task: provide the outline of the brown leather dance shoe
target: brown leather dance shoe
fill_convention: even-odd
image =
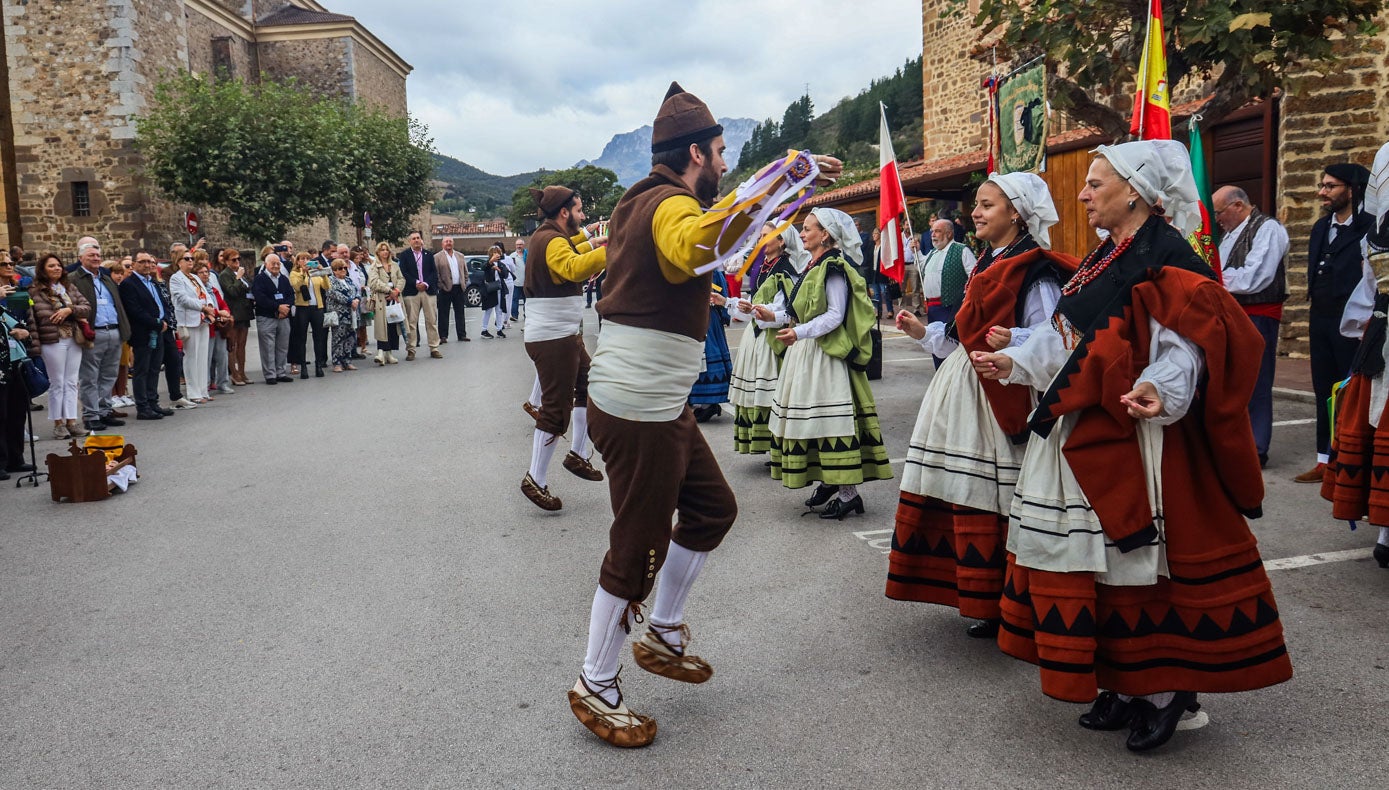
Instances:
[[[600,471],[593,467],[589,460],[582,458],[571,450],[565,457],[562,462],[564,468],[580,478],[591,481],[601,481],[605,478]]]
[[[619,678],[615,677],[610,681],[590,683],[581,675],[572,689],[567,692],[572,711],[581,723],[597,736],[609,744],[622,748],[634,748],[647,746],[654,740],[657,730],[656,722],[651,718],[634,712],[626,707],[618,687],[618,701],[616,706],[610,705],[597,692],[617,687]]]
[[[633,643],[633,653],[637,664],[648,672],[679,681],[698,684],[706,681],[713,675],[713,668],[709,663],[696,656],[687,655],[684,650],[690,641],[690,632],[687,625],[682,624],[678,629],[670,630],[662,629],[668,637],[679,637],[679,645],[670,645],[649,626],[641,639]]]
[[[1314,468],[1292,478],[1294,482],[1301,483],[1321,483],[1323,478],[1326,465],[1323,463],[1318,463]]]
[[[540,415],[540,411],[528,401],[523,401],[522,405],[522,409],[535,420],[539,421]]]
[[[521,483],[521,491],[527,498],[543,510],[550,511],[559,511],[562,507],[562,501],[548,491],[548,487],[542,487],[538,486],[528,471]]]

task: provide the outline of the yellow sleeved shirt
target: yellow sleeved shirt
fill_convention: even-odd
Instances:
[[[550,272],[552,280],[557,284],[565,282],[583,282],[604,269],[606,264],[606,247],[593,248],[582,233],[570,238],[568,243],[563,239],[558,237],[551,240],[545,251],[545,260]]]
[[[700,228],[700,222],[706,213],[692,196],[678,195],[660,202],[652,221],[652,230],[657,250],[657,258],[664,278],[670,283],[682,283],[694,277],[696,269],[713,261],[715,257],[713,247],[722,229],[722,223]],[[728,232],[737,236],[751,224],[752,218],[743,212],[733,219]],[[718,209],[732,204],[735,195],[731,193],[712,207]]]

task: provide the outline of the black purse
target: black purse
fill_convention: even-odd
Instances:
[[[25,384],[28,396],[34,398],[47,392],[50,387],[50,381],[42,357],[23,359],[19,365]]]
[[[882,342],[882,334],[876,323],[870,330],[871,356],[866,367],[866,375],[869,380],[878,380],[882,378],[883,353]]]

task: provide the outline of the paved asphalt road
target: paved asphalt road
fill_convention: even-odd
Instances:
[[[633,706],[660,722],[658,741],[646,750],[618,752],[589,735],[573,718],[564,699],[582,660],[588,610],[610,519],[606,484],[580,481],[553,464],[552,488],[566,503],[560,514],[542,514],[517,489],[528,462],[531,422],[519,408],[533,372],[518,330],[509,339],[444,345],[446,357],[271,387],[260,383],[159,423],[130,423],[144,479],[129,493],[98,504],[52,504],[45,489],[0,490],[0,788],[412,787],[1383,788],[1389,684],[1389,575],[1367,558],[1373,535],[1332,521],[1315,488],[1287,482],[1308,465],[1312,425],[1276,428],[1265,518],[1254,523],[1266,560],[1360,548],[1365,557],[1272,572],[1297,675],[1273,690],[1202,698],[1212,723],[1198,732],[1181,733],[1160,753],[1134,757],[1123,748],[1123,734],[1094,734],[1074,724],[1082,708],[1043,697],[1035,669],[963,635],[966,622],[942,608],[887,600],[882,591],[897,483],[866,485],[867,515],[840,523],[800,517],[802,497],[766,479],[761,459],[734,455],[728,415],[704,427],[740,497],[740,520],[695,587],[688,611],[698,651],[718,668],[710,683],[691,687],[644,673],[628,659],[624,687]],[[931,364],[909,341],[889,338],[885,379],[874,386],[891,456],[902,459]],[[1277,420],[1306,420],[1312,406],[1280,401]]]

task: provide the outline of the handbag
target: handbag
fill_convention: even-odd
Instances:
[[[876,325],[871,327],[869,333],[872,353],[866,367],[866,375],[869,380],[878,380],[882,378],[883,353],[882,344],[882,333]]]
[[[497,293],[502,290],[503,284],[499,281],[484,281],[483,286],[484,292],[487,294]]]
[[[29,398],[34,398],[48,391],[50,387],[50,380],[46,371],[46,366],[41,357],[24,359],[20,363],[20,368]]]
[[[339,314],[334,310],[325,311],[322,321],[323,328],[334,328],[339,326]]]
[[[78,328],[82,337],[88,345],[93,344],[96,338],[96,334],[95,330],[87,319],[77,319]]]
[[[393,302],[386,305],[385,311],[387,323],[405,323],[405,314],[402,305],[398,302]]]

